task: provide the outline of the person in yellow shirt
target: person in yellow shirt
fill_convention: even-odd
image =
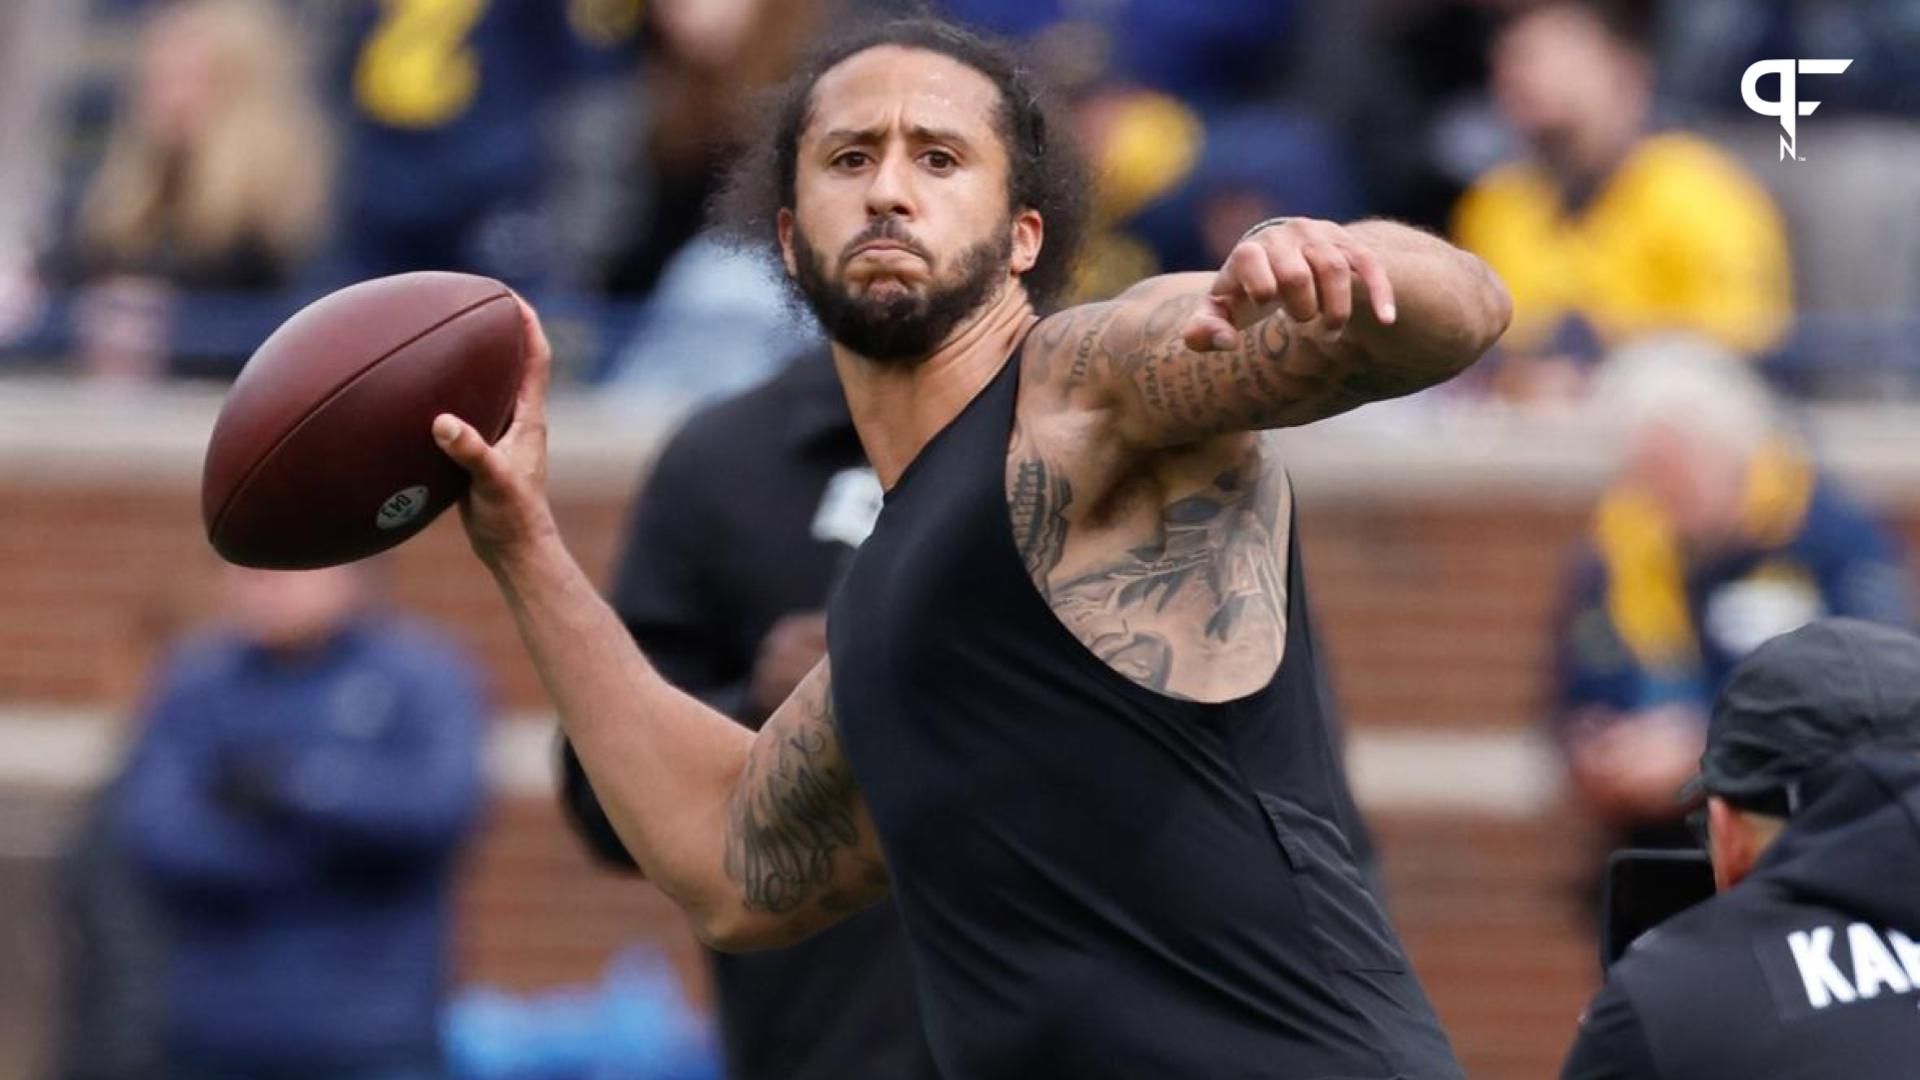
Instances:
[[[1473,185],[1457,205],[1452,228],[1459,243],[1483,257],[1511,287],[1516,315],[1504,345],[1520,358],[1591,358],[1649,332],[1696,332],[1742,354],[1765,352],[1784,336],[1792,314],[1791,272],[1782,218],[1767,193],[1732,157],[1696,135],[1651,131],[1654,68],[1631,4],[1598,0],[1549,0],[1518,15],[1501,30],[1491,54],[1493,92],[1499,109],[1527,145],[1526,159],[1490,170]]]

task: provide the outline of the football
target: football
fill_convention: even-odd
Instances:
[[[337,291],[305,307],[277,329],[252,355],[224,400],[210,438],[202,478],[202,518],[213,549],[231,563],[267,569],[307,569],[346,563],[387,550],[422,530],[465,493],[468,477],[433,441],[430,424],[440,412],[453,412],[493,442],[507,429],[525,365],[524,331],[516,297],[504,284],[488,278],[448,272],[419,272],[367,281]]]

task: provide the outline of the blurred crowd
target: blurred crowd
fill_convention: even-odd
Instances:
[[[1755,360],[1795,394],[1873,397],[1907,389],[1920,369],[1920,220],[1906,176],[1920,148],[1920,4],[1907,0],[1640,0],[1540,5],[1514,0],[1215,0],[405,0],[19,0],[0,21],[0,371],[59,369],[94,378],[230,377],[263,336],[302,301],[353,280],[425,267],[492,274],[540,301],[556,329],[566,376],[584,384],[699,399],[756,382],[810,330],[764,267],[710,237],[702,213],[757,93],[785,76],[814,32],[849,21],[929,9],[1019,41],[1063,95],[1098,178],[1096,234],[1083,264],[1078,297],[1104,296],[1154,271],[1215,266],[1246,224],[1270,215],[1391,216],[1449,234],[1496,264],[1518,299],[1517,326],[1471,390],[1526,401],[1579,398],[1606,352],[1650,332],[1693,331]],[[1777,160],[1778,124],[1742,104],[1741,74],[1755,58],[1848,56],[1846,75],[1805,81],[1800,99],[1821,101],[1800,162]]]

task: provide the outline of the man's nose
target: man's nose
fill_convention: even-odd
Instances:
[[[875,218],[890,216],[913,218],[915,211],[915,201],[913,195],[912,164],[905,152],[889,151],[874,170],[866,197],[869,216]]]

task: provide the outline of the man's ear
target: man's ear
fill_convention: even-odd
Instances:
[[[1758,858],[1759,839],[1745,818],[1719,797],[1713,796],[1708,799],[1708,819],[1710,854],[1716,889],[1725,890],[1737,884],[1749,874]]]
[[[789,278],[797,277],[797,261],[793,244],[794,217],[791,209],[783,207],[777,212],[776,221],[777,233],[782,255],[782,261]]]
[[[1044,220],[1038,211],[1028,208],[1020,211],[1014,216],[1011,226],[1011,244],[1010,269],[1016,273],[1023,274],[1031,270],[1036,263],[1044,242]]]

